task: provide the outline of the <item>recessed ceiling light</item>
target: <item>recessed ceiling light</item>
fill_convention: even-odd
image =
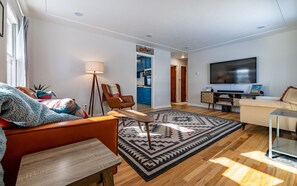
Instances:
[[[258,26],[257,29],[262,29],[266,27],[266,25],[260,25],[262,26]]]
[[[79,12],[74,12],[74,15],[79,16],[83,16],[83,13]]]
[[[150,37],[148,38],[152,37],[152,34],[147,34],[146,37]]]

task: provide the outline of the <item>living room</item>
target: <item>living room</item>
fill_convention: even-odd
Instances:
[[[136,58],[136,45],[146,47],[154,50],[152,65],[152,108],[149,112],[172,108],[180,110],[240,121],[239,107],[232,108],[232,112],[221,112],[221,105],[215,105],[215,110],[206,109],[209,105],[201,102],[201,91],[205,91],[206,87],[210,87],[215,91],[222,90],[250,92],[252,84],[211,84],[209,78],[210,74],[209,64],[219,62],[253,57],[257,58],[257,83],[261,85],[264,96],[275,97],[281,97],[286,88],[290,86],[297,87],[297,65],[296,61],[297,35],[297,6],[294,0],[281,1],[267,0],[258,4],[258,2],[243,3],[212,1],[208,3],[196,2],[174,2],[170,12],[163,3],[152,5],[147,2],[142,2],[148,10],[140,10],[136,8],[141,4],[134,2],[110,2],[102,1],[98,2],[60,1],[16,1],[0,0],[4,7],[4,18],[8,18],[7,3],[18,21],[24,14],[29,20],[27,46],[27,87],[32,88],[34,84],[46,84],[59,98],[72,98],[83,108],[89,106],[92,76],[85,72],[85,64],[89,61],[97,61],[104,62],[104,73],[98,75],[99,84],[120,84],[122,94],[137,97]],[[294,185],[297,181],[296,176],[297,172],[296,168],[287,168],[281,164],[273,165],[272,161],[261,156],[268,148],[268,128],[248,124],[244,131],[238,130],[223,138],[209,147],[148,182],[144,181],[124,158],[118,169],[118,173],[114,175],[116,185],[166,184],[187,185],[199,185],[232,184],[237,185],[260,184],[254,177],[261,176],[267,185]],[[170,67],[172,60],[172,53],[178,56],[186,53],[188,58],[187,75],[187,98],[188,106],[179,106],[171,107],[170,90]],[[7,35],[6,26],[4,22],[4,33],[0,40],[0,82],[8,83],[7,60]],[[237,165],[242,172],[242,176],[247,176],[249,171],[253,178],[249,179],[236,180],[237,173],[229,170],[228,175],[224,174],[227,160],[223,157],[232,159],[233,170]],[[252,167],[259,164],[264,164],[274,166],[272,170],[284,175],[280,176],[258,167],[250,170],[248,166]],[[101,116],[100,100],[96,96],[95,101],[94,116]],[[247,156],[261,158],[261,162],[242,163],[250,161],[242,158]],[[110,110],[107,103],[103,101],[103,107],[105,114]],[[160,16],[165,9],[173,17]],[[236,7],[234,13],[226,12],[232,6]],[[216,153],[225,155],[219,158],[213,158]],[[208,169],[216,169],[217,164],[220,168],[217,173]],[[291,138],[290,132],[285,131],[284,136]],[[208,14],[202,9],[212,7]],[[149,15],[155,8],[158,13]],[[176,10],[180,5],[185,11]],[[233,16],[242,12],[247,15]],[[193,16],[193,23],[187,20]],[[212,173],[207,177],[207,169]],[[185,26],[176,26],[183,22]],[[260,147],[253,147],[253,142]],[[217,180],[210,175],[217,175]],[[289,172],[281,172],[286,168]],[[200,16],[206,19],[201,21]],[[152,23],[155,18],[158,22]],[[234,138],[239,139],[233,143]]]

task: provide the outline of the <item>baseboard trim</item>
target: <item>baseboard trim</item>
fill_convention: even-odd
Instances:
[[[193,106],[205,108],[208,108],[208,104],[198,104],[192,103],[188,103],[189,106]]]
[[[160,109],[167,108],[171,108],[171,105],[162,105],[160,106],[156,106],[152,108],[154,109]]]

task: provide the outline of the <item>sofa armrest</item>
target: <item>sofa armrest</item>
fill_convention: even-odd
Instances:
[[[63,122],[48,124],[32,128],[16,128],[4,130],[7,140],[7,148],[1,163],[2,163],[4,170],[4,181],[6,185],[14,185],[15,183],[21,159],[24,155],[65,145],[93,138],[97,138],[114,153],[118,155],[118,119],[110,116],[105,116],[101,117],[97,117],[85,119]]]
[[[109,116],[103,116],[101,117],[93,117],[85,119],[74,120],[61,122],[46,124],[35,127],[26,128],[22,127],[16,127],[12,129],[10,129],[4,130],[6,136],[10,135],[14,135],[20,133],[29,133],[29,132],[45,130],[59,128],[64,128],[73,127],[81,125],[90,124],[95,124],[103,121],[116,120],[117,120],[116,118]]]

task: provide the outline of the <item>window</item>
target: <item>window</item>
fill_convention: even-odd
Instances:
[[[17,71],[16,56],[16,37],[17,21],[16,17],[13,12],[8,3],[7,5],[7,23],[6,27],[7,39],[7,84],[11,85],[12,86],[16,86],[17,76],[16,69]]]

